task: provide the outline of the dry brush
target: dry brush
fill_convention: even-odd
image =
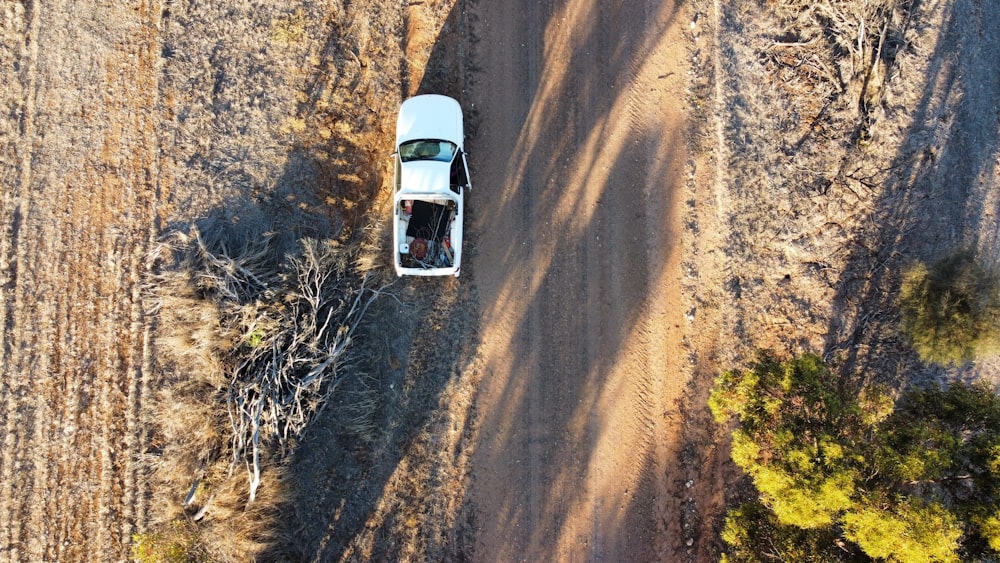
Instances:
[[[760,0],[756,2],[719,4],[717,59],[702,68],[708,80],[723,84],[716,93],[713,137],[719,144],[715,215],[702,217],[705,228],[717,221],[724,240],[718,244],[718,265],[725,280],[713,291],[694,286],[696,310],[707,311],[721,303],[735,303],[737,314],[726,321],[728,332],[748,346],[730,353],[729,361],[739,361],[759,346],[796,350],[829,350],[848,345],[861,318],[843,317],[833,306],[842,285],[858,276],[852,269],[868,267],[857,258],[877,250],[878,227],[870,219],[895,171],[901,117],[893,112],[898,105],[894,92],[905,81],[920,82],[915,53],[924,46],[925,9],[909,0]],[[695,63],[702,64],[703,51],[695,50]],[[707,2],[697,9],[712,12]]]
[[[210,513],[221,516],[244,510],[257,498],[264,470],[272,466],[280,489],[280,464],[350,371],[352,336],[370,306],[388,287],[378,285],[378,272],[358,273],[356,250],[335,240],[301,239],[293,252],[283,253],[281,238],[263,224],[212,221],[166,237],[154,250],[155,267],[148,294],[157,323],[157,363],[170,380],[157,397],[159,430],[164,448],[157,461],[158,480],[173,497],[161,500],[174,506],[165,512],[169,520],[183,515],[196,522]],[[233,486],[237,468],[245,470],[249,484]],[[246,547],[234,549],[234,553],[247,553]]]

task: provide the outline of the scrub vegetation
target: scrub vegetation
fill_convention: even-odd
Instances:
[[[936,387],[909,389],[894,402],[886,388],[845,384],[818,356],[804,355],[781,361],[772,352],[762,352],[748,368],[724,372],[715,383],[709,404],[720,425],[735,417],[737,424],[732,434],[732,460],[749,475],[758,494],[728,512],[722,537],[729,547],[726,561],[764,561],[768,560],[835,561],[882,560],[909,562],[988,560],[999,556],[1000,540],[996,526],[1000,513],[1000,402],[993,386],[956,383],[946,389]]]
[[[990,402],[1000,378],[995,350],[994,273],[997,265],[998,127],[995,60],[997,9],[975,1],[932,2],[843,0],[729,3],[704,0],[694,4],[708,22],[693,25],[694,106],[702,108],[695,145],[705,149],[689,199],[688,242],[689,317],[706,336],[694,336],[693,357],[705,378],[692,387],[706,421],[724,412],[749,423],[715,427],[724,448],[704,450],[712,434],[690,421],[689,476],[696,490],[707,465],[718,487],[744,476],[744,485],[717,497],[718,512],[699,511],[725,532],[711,550],[737,560],[814,560],[921,559],[915,554],[945,560],[991,553],[996,499],[983,458],[966,466],[966,455],[986,456],[990,431],[973,418],[943,423],[949,430],[922,450],[898,436],[910,418],[917,429],[956,414],[932,411],[969,393]],[[893,472],[892,461],[926,469],[926,474]],[[922,392],[935,399],[921,405],[922,421],[912,413]],[[759,348],[778,351],[761,360]],[[940,444],[959,444],[957,454]]]
[[[927,361],[945,363],[961,363],[989,357],[1000,351],[1000,276],[983,265],[971,251],[961,251],[936,262],[929,267],[921,262],[913,265],[905,272],[901,290],[902,328],[922,358]]]

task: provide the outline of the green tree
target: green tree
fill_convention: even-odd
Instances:
[[[720,423],[735,415],[741,424],[733,433],[732,459],[751,476],[764,502],[774,513],[780,524],[809,528],[829,526],[853,504],[855,484],[861,479],[864,462],[864,449],[871,440],[871,418],[888,415],[888,409],[876,406],[891,402],[874,392],[865,392],[866,400],[873,405],[867,413],[861,408],[857,391],[843,386],[818,356],[808,354],[782,363],[770,352],[761,352],[749,369],[725,372],[716,382],[709,403],[715,417]]]
[[[963,549],[971,559],[986,554],[995,556],[1000,546],[1000,527],[997,518],[1000,514],[1000,397],[993,386],[981,382],[972,385],[954,384],[944,389],[935,386],[911,390],[902,397],[895,412],[882,432],[877,456],[884,481],[913,496],[941,499],[956,514],[966,534],[967,542]]]
[[[844,514],[842,521],[844,537],[858,545],[864,553],[874,558],[897,561],[916,562],[958,561],[959,540],[962,530],[955,515],[937,503],[924,502],[920,497],[901,498],[899,502],[880,505],[873,504],[859,505]]]
[[[780,523],[772,511],[759,501],[751,501],[729,511],[726,517],[722,538],[731,549],[723,557],[723,561],[729,563],[751,563],[775,561],[793,561],[799,563],[818,563],[867,561],[859,549],[844,542],[833,527],[805,528]]]
[[[1000,537],[1000,400],[992,388],[982,385],[919,389],[906,393],[896,405],[884,388],[851,386],[830,370],[819,357],[810,354],[780,362],[771,352],[761,352],[748,369],[728,371],[717,378],[708,403],[717,421],[738,420],[733,432],[732,459],[752,478],[760,500],[730,511],[722,538],[730,545],[732,560],[806,560],[795,553],[823,553],[826,560],[854,560],[865,557],[904,562],[953,561],[961,557],[995,556]]]
[[[1000,276],[981,265],[971,251],[962,251],[943,259],[929,267],[923,263],[916,263],[905,272],[901,291],[902,329],[922,358],[927,361],[946,363],[967,361],[995,354],[1000,350]]]

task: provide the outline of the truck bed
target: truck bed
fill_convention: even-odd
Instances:
[[[448,235],[452,213],[447,205],[421,200],[412,200],[412,213],[407,224],[406,237],[420,238],[430,241],[440,242]]]
[[[448,268],[454,266],[454,256],[449,243],[456,210],[453,202],[443,200],[435,201],[414,199],[400,201],[398,213],[400,221],[397,227],[401,242],[405,242],[407,250],[397,249],[399,256],[399,263],[402,267],[423,269],[438,268]]]

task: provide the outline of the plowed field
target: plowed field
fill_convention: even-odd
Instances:
[[[0,90],[5,113],[0,174],[4,188],[0,206],[3,346],[0,359],[4,426],[0,481],[0,557],[11,560],[119,560],[127,553],[130,537],[149,509],[138,462],[147,441],[141,406],[144,397],[145,329],[140,290],[149,241],[156,227],[158,155],[156,138],[159,52],[156,42],[158,16],[144,3],[118,3],[81,9],[75,1],[5,3],[2,9],[3,86]]]

